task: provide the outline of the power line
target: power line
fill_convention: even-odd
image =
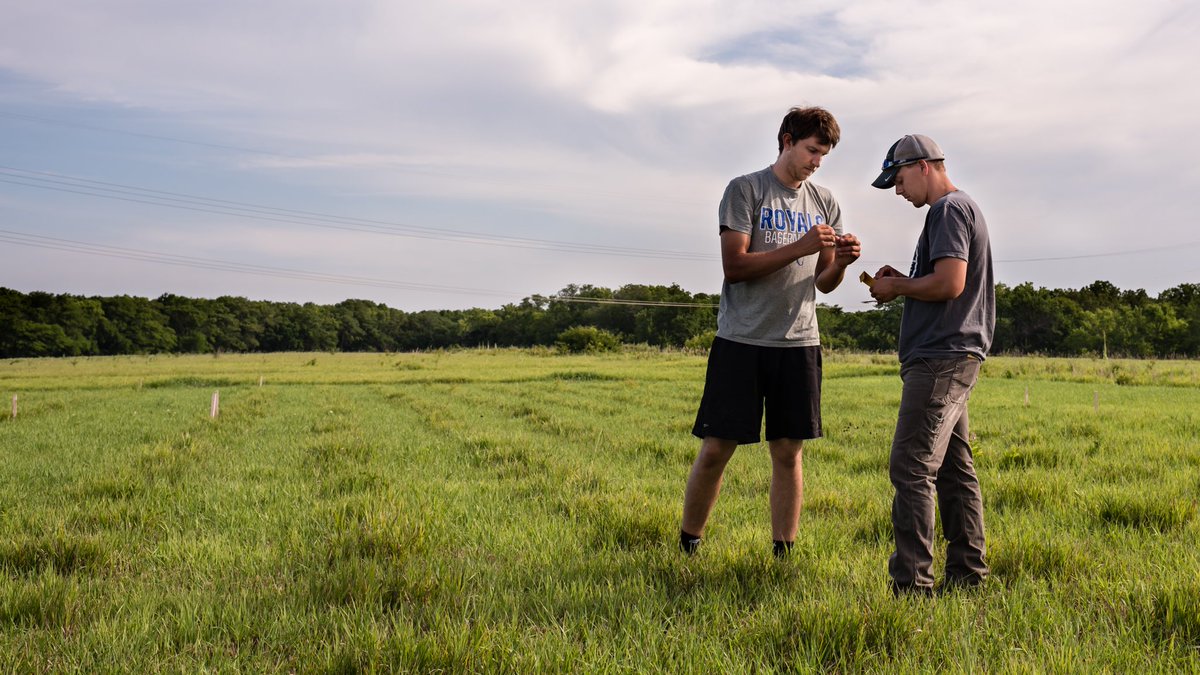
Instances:
[[[592,298],[556,295],[547,297],[551,300],[577,303],[592,304],[623,305],[661,307],[702,308],[718,308],[716,303],[693,303],[669,301],[631,300],[612,298]]]
[[[332,274],[165,253],[140,249],[126,248],[0,229],[0,241],[25,246],[105,257],[193,268],[326,283],[465,295],[481,295],[511,298],[517,294],[498,290],[426,284],[375,278]],[[558,295],[544,296],[534,294],[533,298],[552,302],[669,307],[716,308],[713,303],[693,303],[595,298],[584,298]]]
[[[225,271],[263,276],[352,285],[455,294],[511,297],[517,294],[491,289],[483,289],[408,282],[347,275],[340,275],[188,256],[138,249],[111,246],[0,229],[0,240],[19,245],[115,258],[201,269]]]
[[[672,260],[718,260],[719,255],[667,250],[660,250],[466,232],[442,234],[433,229],[405,224],[272,206],[167,191],[0,165],[0,183],[169,208],[258,220],[380,235],[540,250],[615,256]],[[1200,246],[1200,240],[1154,247],[1077,255],[994,260],[1001,264],[1065,261],[1168,251]],[[882,261],[860,260],[859,265],[883,264]]]
[[[307,162],[327,163],[331,162],[310,156],[248,147],[199,141],[172,136],[137,132],[46,117],[4,111],[0,111],[0,117],[53,126],[78,129],[88,131],[128,136],[222,150],[226,150]],[[403,166],[400,170],[405,173],[410,173],[446,177],[462,178],[462,173],[425,166]],[[511,180],[499,180],[494,176],[485,178],[473,177],[473,181],[502,186],[513,186],[521,183]],[[673,202],[683,204],[692,203],[687,200],[656,194],[652,197],[654,202]],[[586,191],[590,195],[604,194],[593,186],[587,186]],[[609,192],[608,194],[618,199],[631,200],[630,195],[618,194]],[[631,198],[645,200],[645,196]],[[553,189],[561,191],[563,186]]]
[[[1194,247],[1200,245],[1200,240],[1149,248],[1121,250],[1121,251],[1070,256],[1047,257],[1005,260],[995,262],[1016,263],[1060,261],[1106,257],[1155,252],[1168,251]]]
[[[0,182],[55,191],[164,207],[284,223],[414,238],[496,245],[510,247],[592,254],[677,260],[717,260],[719,255],[678,251],[644,249],[541,239],[501,236],[475,232],[460,232],[453,235],[440,235],[428,228],[409,225],[197,196],[4,166],[0,166],[0,175],[10,175],[9,179],[0,178]],[[0,110],[0,117],[44,124],[206,147],[294,159],[310,159],[305,156],[232,145],[211,143],[169,136],[143,133]],[[1200,246],[1199,240],[1157,247],[1065,256],[1012,259],[995,259],[996,263],[1025,263],[1065,261],[1167,251]],[[859,260],[860,265],[887,264],[881,261]],[[29,184],[12,178],[37,181]]]
[[[302,156],[246,147],[191,140],[175,137],[123,130],[69,121],[4,111],[0,111],[0,117],[51,125],[115,134],[210,148],[297,159],[306,159]]]
[[[199,212],[330,229],[423,239],[462,242],[520,248],[590,254],[675,260],[711,260],[719,257],[710,254],[616,246],[578,242],[496,235],[466,231],[444,234],[434,228],[293,209],[179,193],[0,165],[0,182],[60,192]]]

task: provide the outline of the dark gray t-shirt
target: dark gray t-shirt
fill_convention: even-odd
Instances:
[[[962,294],[953,300],[938,302],[926,302],[906,297],[899,336],[899,357],[902,364],[916,358],[948,358],[956,355],[973,354],[981,359],[985,358],[992,342],[995,320],[995,298],[993,268],[987,224],[978,205],[963,191],[955,191],[946,195],[929,207],[923,230],[919,238],[909,276],[915,278],[931,274],[938,259],[950,256],[967,261],[966,283]]]
[[[717,336],[733,341],[762,346],[800,347],[820,345],[816,314],[815,271],[818,254],[811,254],[761,278],[735,283],[723,282],[720,301]],[[840,235],[842,231],[840,207],[829,190],[806,181],[795,191],[782,184],[769,168],[733,179],[727,187],[719,208],[719,224],[722,232],[726,227],[751,236],[749,252],[772,250],[797,240],[816,225],[828,224]]]

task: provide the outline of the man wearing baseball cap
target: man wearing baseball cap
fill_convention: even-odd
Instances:
[[[899,356],[903,386],[901,402],[890,457],[890,477],[895,490],[892,512],[895,547],[888,564],[894,593],[933,594],[932,555],[935,533],[935,495],[947,544],[944,589],[979,585],[987,577],[982,500],[969,442],[967,401],[992,341],[995,319],[994,277],[987,224],[975,200],[954,186],[946,172],[942,149],[928,135],[906,135],[890,146],[874,188],[891,189],[918,208],[928,207],[908,276],[885,264],[871,282],[871,295],[881,303],[905,297],[899,340]]]

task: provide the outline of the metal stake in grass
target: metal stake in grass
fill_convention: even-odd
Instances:
[[[213,393],[211,404],[210,414],[210,418],[214,419],[218,417],[219,411],[219,390]]]

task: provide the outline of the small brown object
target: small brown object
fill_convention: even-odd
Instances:
[[[863,271],[859,277],[860,281],[865,284],[869,287],[873,287],[874,278],[865,271]]]

